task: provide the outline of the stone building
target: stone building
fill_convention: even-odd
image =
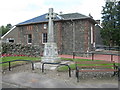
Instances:
[[[95,46],[95,26],[96,22],[93,18],[83,15],[79,13],[71,13],[67,14],[63,14],[57,15],[56,19],[54,21],[54,35],[55,41],[57,44],[59,53],[62,54],[72,54],[73,51],[86,52],[90,52]],[[40,51],[42,54],[44,46],[44,45],[47,41],[47,35],[48,23],[48,19],[46,19],[46,15],[48,14],[44,14],[44,15],[39,16],[21,23],[20,23],[16,25],[8,32],[2,37],[2,41],[4,42],[19,43],[24,45],[29,44],[33,45],[34,46],[38,46],[42,49]]]

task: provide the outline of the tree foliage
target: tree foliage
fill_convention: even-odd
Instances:
[[[7,26],[1,26],[0,29],[0,36],[2,36],[9,31],[12,27],[12,25],[10,24],[5,25]]]
[[[102,20],[103,28],[101,31],[101,35],[103,39],[103,41],[105,45],[114,46],[120,46],[120,1],[119,3],[117,2],[106,2],[105,7],[103,7],[102,15],[104,16],[102,16],[103,22]]]

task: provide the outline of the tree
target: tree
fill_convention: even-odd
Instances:
[[[10,24],[5,25],[7,26],[1,26],[0,29],[0,36],[2,36],[9,31],[12,27],[12,25]]]
[[[101,31],[101,35],[103,39],[104,44],[107,45],[112,46],[119,45],[120,43],[119,44],[120,38],[117,36],[120,36],[120,32],[119,34],[120,30],[120,28],[118,24],[118,23],[120,19],[119,20],[120,16],[119,15],[120,11],[120,7],[117,2],[106,2],[105,7],[103,7],[102,15],[103,15],[102,19],[103,19],[102,23],[103,25],[103,29]]]
[[[116,22],[117,25],[116,30],[116,35],[117,33],[116,38],[116,43],[119,47],[120,45],[120,0],[117,4],[116,8],[117,10],[116,19],[117,17]]]

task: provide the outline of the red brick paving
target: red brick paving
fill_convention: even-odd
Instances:
[[[111,55],[94,55],[94,60],[100,60],[111,61]],[[118,62],[120,63],[120,56],[117,56],[113,55],[113,61]],[[90,57],[83,57],[75,56],[75,58],[80,59],[92,59],[91,55]],[[73,56],[71,55],[59,55],[60,57],[67,58],[73,58]]]

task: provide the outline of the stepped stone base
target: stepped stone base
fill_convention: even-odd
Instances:
[[[45,62],[56,63],[61,61],[60,58],[61,57],[58,57],[57,47],[56,43],[46,43],[45,46],[43,56],[41,59],[41,62]]]
[[[61,61],[60,57],[42,57],[41,59],[43,60],[40,62],[46,62],[55,63],[59,63]]]

